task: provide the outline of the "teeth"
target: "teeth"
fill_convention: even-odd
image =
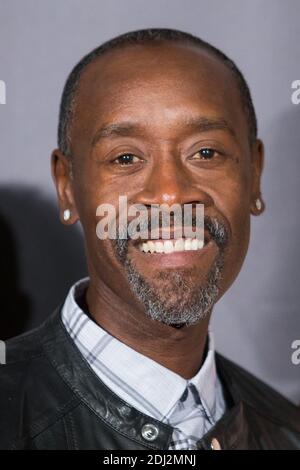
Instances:
[[[193,239],[191,242],[191,249],[193,250],[197,250],[198,248],[198,241],[197,239]]]
[[[204,239],[198,240],[200,239],[197,240],[198,246],[197,250],[198,249],[202,249],[204,246]]]
[[[184,251],[185,246],[184,244],[184,240],[182,238],[175,240],[175,251]]]
[[[191,246],[191,239],[186,239],[185,241],[185,245],[184,247],[185,251],[188,251],[192,249]]]
[[[164,242],[164,253],[172,253],[174,250],[174,246],[171,240],[168,240]]]
[[[155,245],[152,241],[148,241],[150,242],[147,242],[147,244],[150,250],[150,254],[151,253],[155,252]]]
[[[203,240],[195,239],[189,239],[191,238],[185,239],[181,238],[176,240],[154,241],[143,242],[139,246],[140,251],[154,253],[169,253],[183,251],[199,250],[203,248],[204,243]]]
[[[154,242],[155,251],[153,252],[162,253],[164,252],[164,244],[161,242]]]

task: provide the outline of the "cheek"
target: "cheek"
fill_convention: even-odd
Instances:
[[[237,252],[244,258],[249,244],[250,222],[250,205],[251,181],[248,173],[244,172],[233,184],[231,194],[229,195],[230,205],[229,203],[230,211],[230,221],[232,232],[232,239]]]
[[[99,205],[104,204],[110,204],[114,206],[117,204],[118,195],[113,191],[108,178],[106,176],[96,164],[92,162],[86,162],[88,163],[78,165],[74,174],[74,193],[80,220],[83,226],[89,226],[90,229],[96,230],[97,218],[96,212]]]
[[[229,222],[231,230],[230,240],[229,241],[225,256],[225,264],[223,282],[223,293],[227,290],[235,280],[241,269],[248,250],[250,231],[250,213],[248,209],[248,205],[235,199],[235,204],[232,204],[231,208],[231,212],[226,215]]]
[[[250,179],[249,174],[246,170],[228,174],[223,180],[223,185],[219,180],[218,189],[215,187],[214,201],[216,212],[222,214],[229,224],[231,232],[230,238],[226,252],[225,267],[223,286],[224,291],[228,289],[235,279],[241,268],[247,252],[249,243],[250,229]]]
[[[243,258],[246,253],[249,241],[250,223],[250,180],[248,175],[243,176],[233,181],[230,193],[228,195],[228,211],[230,211],[228,215],[232,232],[232,242],[236,253]]]
[[[246,161],[237,161],[236,163],[229,166],[224,172],[220,172],[213,180],[212,184],[213,190],[212,198],[213,198],[216,209],[222,213],[230,223],[232,230],[240,225],[241,232],[244,229],[242,224],[246,224],[245,228],[246,232],[249,225],[250,208],[251,188],[251,174],[249,168],[249,166]],[[234,230],[234,235],[238,237],[238,231]]]
[[[237,277],[241,269],[247,253],[249,241],[249,229],[245,223],[242,229],[238,233],[236,230],[236,235],[232,237],[230,244],[226,253],[224,270],[222,283],[221,288],[221,295],[230,288],[233,283]]]
[[[114,263],[115,255],[112,248],[111,241],[107,240],[100,240],[97,234],[97,226],[99,229],[99,221],[104,220],[104,231],[107,232],[107,226],[105,223],[110,219],[118,218],[119,204],[119,196],[124,194],[111,180],[109,176],[94,166],[90,165],[89,167],[77,172],[74,178],[75,198],[80,221],[83,228],[89,259],[93,264],[97,263],[102,266],[109,266]],[[105,205],[100,209],[100,205]]]
[[[248,248],[250,232],[250,216],[249,212],[244,211],[236,214],[234,219],[232,221],[232,244],[238,259],[239,255],[243,259],[245,256]]]

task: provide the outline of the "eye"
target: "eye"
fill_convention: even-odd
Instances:
[[[201,149],[193,155],[192,159],[206,160],[210,160],[218,154],[218,153],[215,149],[211,148],[203,148]]]
[[[114,164],[123,165],[121,166],[130,165],[134,163],[138,163],[140,160],[139,158],[132,154],[121,154],[123,155],[119,155],[113,162]]]

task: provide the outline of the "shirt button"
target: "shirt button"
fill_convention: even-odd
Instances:
[[[142,428],[141,433],[143,438],[148,441],[154,441],[157,437],[159,433],[159,431],[158,427],[153,424],[148,423],[150,424],[145,424]]]
[[[211,449],[214,450],[221,450],[221,446],[219,442],[216,438],[213,438],[211,442]]]

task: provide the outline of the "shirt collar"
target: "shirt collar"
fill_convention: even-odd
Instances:
[[[194,377],[187,380],[160,364],[123,343],[105,330],[86,315],[79,306],[76,299],[88,284],[90,278],[84,278],[71,287],[62,309],[62,320],[68,332],[86,360],[101,380],[123,399],[143,412],[151,415],[155,418],[160,419],[170,414],[173,408],[182,395],[189,383],[193,383],[198,391],[202,403],[208,412],[213,416],[216,400],[216,384],[217,378],[213,335],[210,329],[208,335],[208,348],[206,357],[201,367]]]

